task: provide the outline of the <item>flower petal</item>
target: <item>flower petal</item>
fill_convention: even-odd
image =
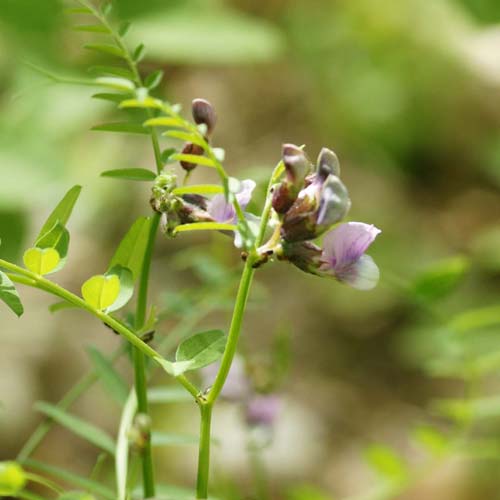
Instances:
[[[207,211],[212,218],[216,221],[222,223],[229,223],[233,221],[235,217],[235,212],[234,208],[232,204],[227,202],[223,194],[217,194],[208,202],[207,207]]]
[[[357,261],[345,267],[338,270],[335,270],[334,275],[338,280],[348,284],[352,287],[359,290],[369,290],[373,288],[377,285],[379,278],[379,269],[371,257],[367,255],[362,255]]]
[[[328,233],[323,240],[323,252],[322,259],[326,266],[340,271],[344,267],[354,263],[360,258],[381,231],[373,225],[370,225],[358,222],[349,222],[340,225]]]
[[[251,200],[252,193],[256,185],[255,181],[249,179],[241,181],[240,192],[236,193],[236,197],[243,211]]]

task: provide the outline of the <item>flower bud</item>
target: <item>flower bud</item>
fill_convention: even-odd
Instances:
[[[310,169],[310,164],[304,152],[298,146],[291,144],[284,144],[282,147],[282,157],[286,171],[287,180],[299,189],[303,186],[304,180]]]
[[[287,243],[285,241],[282,245],[280,254],[278,254],[278,259],[288,261],[303,271],[311,274],[322,275],[320,268],[322,263],[321,261],[322,249],[313,243],[305,241],[294,243]]]
[[[320,179],[324,180],[331,174],[332,174],[338,177],[340,176],[340,168],[339,161],[335,153],[329,149],[324,147],[320,152],[317,161],[317,174]]]
[[[286,213],[292,205],[296,198],[292,193],[294,190],[292,185],[287,182],[283,182],[275,187],[272,198],[272,204],[273,208],[277,213],[282,214]]]
[[[200,98],[192,100],[192,115],[194,120],[196,124],[205,124],[207,128],[207,133],[205,134],[209,137],[211,135],[216,124],[217,116],[216,118],[216,113],[211,103],[204,99],[198,99]]]
[[[203,148],[199,145],[188,142],[183,146],[182,154],[186,154],[202,156],[204,152]],[[185,161],[180,161],[181,167],[187,172],[192,171],[198,164]]]

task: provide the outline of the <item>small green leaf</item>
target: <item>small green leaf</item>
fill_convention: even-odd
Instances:
[[[36,402],[35,409],[40,412],[49,417],[78,436],[88,441],[97,447],[113,455],[115,452],[115,444],[112,438],[103,430],[83,420],[64,411],[56,406],[43,402]]]
[[[106,275],[96,275],[87,280],[82,286],[82,296],[87,303],[96,309],[103,310],[111,306],[118,298],[120,291],[120,279],[115,275],[104,276]]]
[[[123,21],[119,26],[118,28],[118,32],[121,37],[124,37],[127,33],[131,25],[132,24],[128,21]]]
[[[28,480],[22,467],[18,463],[11,461],[0,462],[0,496],[13,497],[17,497],[17,494],[23,490]]]
[[[41,229],[39,234],[37,240],[48,232],[59,222],[62,226],[66,226],[67,223],[82,189],[80,185],[75,185],[68,191],[50,215]]]
[[[117,122],[113,123],[109,123],[97,125],[92,127],[91,130],[96,131],[102,131],[122,133],[143,134],[149,134],[149,131],[140,124],[136,123],[122,122]]]
[[[107,55],[112,55],[121,58],[125,58],[125,55],[121,48],[114,45],[108,44],[85,44],[83,48],[101,53]]]
[[[123,92],[130,93],[135,90],[135,86],[133,82],[127,79],[122,77],[107,76],[105,77],[100,77],[96,78],[96,84],[114,89]]]
[[[163,150],[161,154],[161,160],[163,164],[165,164],[171,161],[171,156],[176,153],[177,150],[174,148],[168,148],[164,150]]]
[[[60,261],[59,253],[53,248],[47,248],[43,249],[34,247],[29,249],[24,253],[23,260],[27,269],[34,273],[42,276],[50,273],[56,270]]]
[[[168,130],[161,135],[181,140],[187,142],[192,142],[192,143],[200,146],[205,149],[207,148],[206,142],[199,136],[195,134],[191,133],[184,132],[179,130]]]
[[[92,98],[106,101],[111,102],[118,104],[122,102],[123,100],[123,94],[107,93],[96,93],[91,96]]]
[[[96,482],[61,468],[31,459],[25,460],[25,465],[30,468],[49,475],[60,480],[93,493],[107,500],[116,500],[116,496],[112,490]]]
[[[43,236],[39,237],[35,243],[35,247],[43,249],[52,248],[58,252],[60,260],[57,266],[54,270],[54,272],[63,268],[66,262],[70,239],[70,235],[68,231],[64,226],[57,222],[53,228]]]
[[[99,376],[99,378],[102,383],[111,396],[121,405],[123,405],[127,399],[129,391],[126,383],[116,370],[108,359],[98,350],[92,346],[87,349],[95,370]]]
[[[162,101],[148,96],[144,98],[140,99],[129,99],[121,101],[119,108],[124,109],[134,108],[143,109],[162,109],[163,105]]]
[[[109,30],[106,26],[98,24],[100,25],[77,25],[72,28],[76,31],[88,32],[93,33],[97,33],[110,34]]]
[[[192,163],[209,167],[215,168],[214,161],[209,158],[203,156],[188,154],[173,154],[172,159],[180,162],[182,161]]]
[[[9,278],[4,272],[0,271],[0,300],[4,302],[18,317],[22,315],[24,311],[24,309],[17,291],[13,283]]]
[[[159,386],[148,389],[148,399],[151,404],[164,404],[184,402],[192,402],[192,397],[185,389],[181,387],[163,386]]]
[[[156,70],[148,75],[145,79],[144,82],[146,87],[150,90],[152,90],[156,88],[161,82],[163,78],[164,74],[163,70]]]
[[[136,220],[122,239],[110,263],[110,268],[118,265],[130,269],[135,280],[139,277],[148,241],[149,233],[151,225],[151,218],[140,217]]]
[[[208,365],[218,360],[223,354],[226,343],[226,337],[222,331],[218,330],[211,330],[196,334],[183,341],[179,346],[176,353],[176,362],[190,362],[189,370],[194,370]]]
[[[219,185],[215,185],[205,184],[203,185],[199,185],[183,186],[173,189],[172,193],[176,195],[191,194],[204,194],[202,195],[211,194],[219,194],[224,193],[224,188]]]
[[[153,431],[151,435],[151,443],[153,447],[170,446],[197,445],[199,441],[198,436],[163,432],[157,431]]]
[[[90,67],[88,71],[92,74],[96,76],[111,76],[124,78],[130,80],[134,81],[134,74],[127,68],[119,66],[98,65]]]
[[[132,271],[124,266],[116,265],[107,271],[105,276],[116,276],[119,281],[119,293],[115,301],[107,308],[107,312],[112,312],[121,308],[126,305],[133,295],[134,287],[134,283]]]
[[[133,53],[132,56],[133,59],[136,63],[141,61],[145,55],[145,47],[143,43],[140,43],[136,48]]]
[[[147,120],[143,125],[146,127],[162,126],[163,127],[176,127],[185,128],[185,125],[183,121],[179,119],[171,117],[158,117],[152,118]]]
[[[139,168],[129,168],[125,169],[120,169],[108,170],[101,173],[101,177],[107,177],[138,181],[154,181],[156,178],[156,174],[150,170]]]

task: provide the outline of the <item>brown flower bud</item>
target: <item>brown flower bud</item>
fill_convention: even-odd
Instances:
[[[286,170],[287,180],[300,189],[304,182],[305,177],[309,173],[311,165],[302,149],[295,145],[291,144],[284,144],[282,147],[282,157]]]
[[[274,209],[277,213],[282,214],[286,213],[292,205],[297,195],[297,190],[292,188],[294,187],[288,182],[283,182],[274,189],[272,200],[272,205]]]
[[[197,155],[202,156],[204,152],[203,148],[200,146],[189,142],[184,145],[182,152],[184,154]],[[180,161],[180,164],[183,169],[188,172],[196,168],[197,164],[185,161]]]
[[[282,246],[282,251],[278,256],[279,260],[285,260],[290,262],[303,271],[312,274],[321,275],[321,270],[320,272],[322,249],[316,245],[307,241],[301,241],[303,242],[291,243],[284,242]]]
[[[200,98],[192,100],[192,112],[193,118],[196,124],[205,124],[207,128],[207,136],[211,135],[216,124],[217,118],[216,113],[211,103],[204,99],[198,99]]]
[[[320,152],[317,161],[317,175],[322,179],[320,180],[324,180],[331,174],[332,174],[338,177],[340,176],[340,168],[339,161],[335,153],[329,149],[324,147]]]

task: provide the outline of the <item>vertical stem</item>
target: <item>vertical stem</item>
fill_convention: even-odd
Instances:
[[[136,331],[139,331],[144,325],[146,318],[149,279],[152,254],[160,218],[159,214],[155,213],[152,217],[149,235],[141,271],[136,309],[135,322]],[[137,399],[137,412],[144,414],[149,415],[149,408],[147,395],[146,362],[144,354],[137,349],[133,348],[134,375],[135,381],[135,388]],[[148,437],[142,451],[143,490],[145,498],[151,498],[155,496],[155,488],[154,471],[150,438]]]
[[[197,500],[206,500],[208,497],[208,483],[209,479],[210,457],[211,422],[212,410],[212,404],[208,403],[202,403],[200,406],[201,417],[200,430],[200,439],[198,463],[197,488]]]

